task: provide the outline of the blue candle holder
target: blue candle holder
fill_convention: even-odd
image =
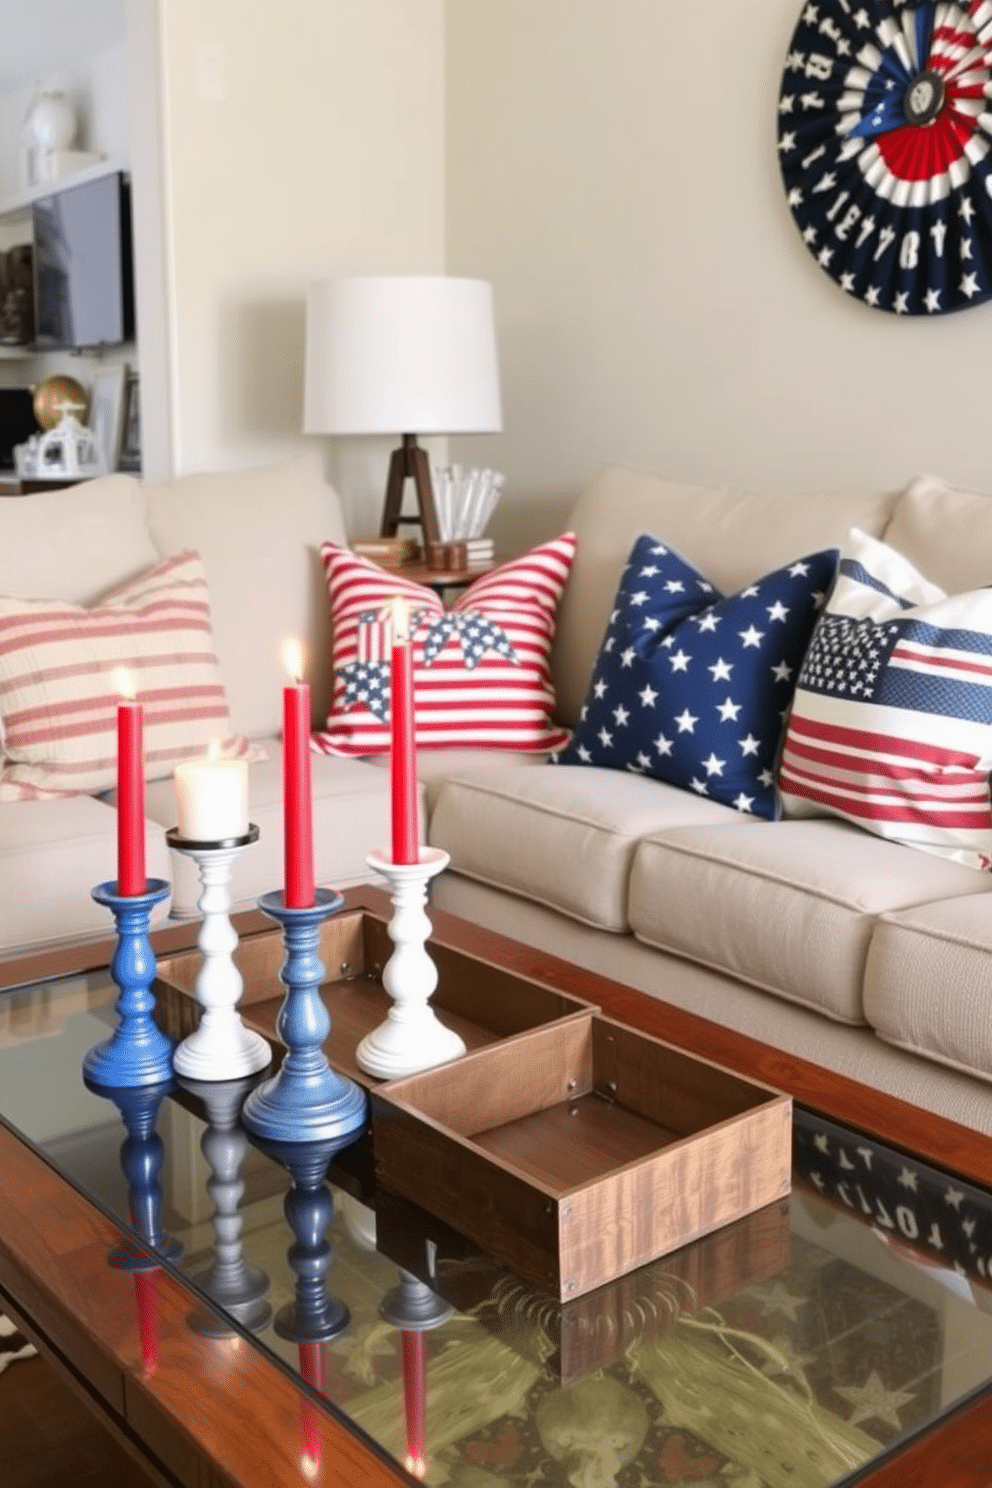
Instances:
[[[142,1363],[147,1372],[155,1369],[158,1359],[158,1325],[155,1295],[155,1278],[162,1261],[176,1261],[183,1253],[183,1245],[162,1226],[162,1193],[159,1178],[164,1159],[164,1145],[155,1128],[163,1099],[175,1088],[171,1078],[152,1086],[109,1088],[89,1080],[85,1082],[94,1093],[116,1104],[127,1134],[120,1150],[120,1166],[126,1182],[131,1226],[153,1253],[149,1254],[128,1238],[111,1250],[107,1261],[113,1269],[133,1275]]]
[[[158,1084],[171,1079],[174,1042],[161,1032],[152,1018],[156,1000],[150,988],[158,967],[147,935],[152,908],[169,896],[171,886],[163,880],[149,879],[143,895],[119,896],[115,880],[102,883],[92,890],[92,898],[112,911],[117,927],[118,941],[110,966],[111,977],[121,991],[115,1006],[120,1023],[111,1038],[89,1050],[82,1063],[85,1076],[94,1083],[118,1089]]]
[[[332,1141],[344,1144],[359,1137],[369,1121],[367,1094],[353,1081],[330,1068],[322,1047],[331,1030],[331,1019],[319,992],[325,969],[317,953],[321,923],[341,907],[344,897],[333,890],[317,889],[315,905],[305,908],[287,908],[282,891],[265,894],[258,901],[261,911],[281,924],[287,955],[279,977],[288,988],[275,1027],[287,1051],[278,1074],[253,1088],[242,1109],[242,1120],[249,1133],[270,1141],[289,1143]]]
[[[293,1183],[283,1202],[284,1213],[295,1240],[287,1250],[287,1259],[296,1279],[293,1301],[280,1308],[273,1321],[276,1334],[288,1341],[315,1344],[329,1341],[349,1327],[352,1314],[345,1303],[327,1292],[326,1275],[334,1256],[327,1235],[334,1212],[334,1197],[326,1181],[328,1167],[337,1151],[351,1139],[289,1144],[257,1139],[254,1145],[285,1167]]]
[[[126,1132],[120,1151],[120,1164],[127,1186],[130,1220],[135,1233],[163,1260],[177,1260],[184,1250],[182,1244],[164,1230],[162,1223],[162,1194],[159,1178],[165,1155],[164,1145],[156,1129],[159,1111],[164,1099],[176,1087],[170,1077],[159,1084],[116,1088],[103,1086],[89,1078],[86,1082],[95,1094],[114,1103],[120,1113]],[[154,1262],[126,1242],[111,1254],[111,1262],[120,1270],[154,1269]]]

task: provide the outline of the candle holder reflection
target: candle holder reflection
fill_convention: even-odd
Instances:
[[[215,1205],[211,1221],[214,1233],[214,1257],[207,1269],[192,1273],[189,1279],[239,1325],[251,1332],[260,1332],[271,1322],[272,1310],[266,1299],[270,1288],[270,1279],[262,1269],[247,1262],[243,1253],[240,1203],[245,1189],[239,1174],[248,1148],[248,1139],[238,1121],[241,1105],[253,1081],[203,1082],[181,1079],[178,1084],[201,1103],[208,1121],[199,1145],[211,1172],[206,1188]],[[229,1337],[236,1331],[222,1315],[199,1307],[188,1319],[190,1327],[201,1336],[218,1338]]]
[[[92,890],[93,899],[111,909],[117,928],[117,943],[110,964],[111,977],[120,991],[115,1007],[119,1022],[111,1038],[92,1048],[83,1058],[83,1073],[93,1084],[120,1089],[156,1085],[171,1078],[174,1042],[161,1032],[153,1018],[156,1000],[151,988],[156,972],[156,962],[148,935],[151,910],[170,895],[170,885],[162,880],[148,879],[144,894],[119,895],[115,881],[104,882]]]
[[[449,855],[440,849],[421,847],[419,863],[396,864],[380,851],[371,852],[365,861],[389,883],[394,911],[387,930],[395,948],[382,972],[382,982],[392,1001],[386,1020],[359,1042],[355,1057],[360,1069],[380,1078],[393,1079],[452,1061],[467,1052],[462,1038],[439,1021],[429,1002],[438,983],[438,971],[425,946],[432,927],[425,910],[429,881],[448,867]]]
[[[405,1467],[414,1477],[423,1477],[426,1472],[427,1351],[425,1334],[442,1326],[452,1317],[453,1308],[436,1295],[426,1283],[400,1268],[398,1285],[384,1297],[379,1309],[382,1319],[401,1331],[407,1455]]]
[[[169,846],[196,861],[201,879],[201,893],[198,903],[203,919],[197,943],[204,959],[196,981],[196,998],[203,1012],[198,1029],[181,1041],[174,1054],[175,1073],[199,1081],[230,1081],[261,1071],[271,1062],[272,1052],[263,1036],[245,1027],[236,1008],[243,991],[243,979],[232,957],[239,941],[228,914],[231,907],[231,877],[233,864],[245,848],[258,840],[259,828],[252,824],[244,836],[213,842],[192,841],[181,836],[175,827],[165,834]]]
[[[321,922],[340,909],[344,897],[336,892],[318,888],[314,905],[304,908],[289,908],[281,891],[261,896],[258,907],[282,925],[286,956],[280,977],[287,989],[275,1026],[287,1052],[276,1075],[256,1086],[246,1100],[242,1114],[243,1124],[253,1136],[282,1144],[325,1142],[347,1145],[363,1132],[368,1122],[368,1101],[364,1091],[354,1082],[331,1068],[322,1050],[331,1028],[331,1019],[320,993],[325,969],[317,954]]]
[[[276,1142],[254,1136],[253,1144],[282,1165],[290,1175],[291,1184],[282,1208],[295,1240],[287,1250],[287,1259],[295,1277],[294,1300],[276,1311],[273,1328],[281,1338],[300,1344],[322,1344],[338,1336],[350,1324],[350,1312],[345,1303],[327,1294],[326,1275],[334,1256],[327,1235],[334,1211],[334,1199],[327,1181],[327,1171],[334,1156],[351,1138],[297,1143]]]
[[[146,1370],[154,1369],[158,1355],[157,1317],[155,1302],[155,1275],[160,1268],[157,1259],[174,1262],[182,1255],[182,1244],[163,1229],[161,1220],[162,1198],[159,1176],[164,1158],[164,1146],[156,1130],[159,1109],[165,1097],[174,1087],[170,1079],[153,1086],[133,1087],[108,1087],[88,1079],[86,1083],[94,1093],[116,1104],[127,1133],[120,1150],[120,1165],[126,1181],[131,1225],[135,1233],[155,1255],[126,1240],[111,1250],[107,1261],[115,1269],[131,1273],[134,1279],[142,1360]]]

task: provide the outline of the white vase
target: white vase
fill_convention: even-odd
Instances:
[[[34,144],[42,152],[67,149],[72,143],[76,134],[77,120],[75,106],[61,90],[45,89],[36,94],[29,109],[25,122],[25,130],[30,143]]]
[[[39,91],[33,99],[26,115],[23,128],[28,185],[37,184],[46,178],[45,162],[54,152],[66,150],[73,143],[77,128],[77,117],[74,105],[61,90],[50,88]]]

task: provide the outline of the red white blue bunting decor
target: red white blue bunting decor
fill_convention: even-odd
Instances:
[[[804,6],[788,52],[779,98],[778,152],[788,205],[809,250],[819,264],[845,291],[871,307],[898,314],[935,315],[980,304],[992,295],[992,0],[914,4],[904,0],[813,0]]]

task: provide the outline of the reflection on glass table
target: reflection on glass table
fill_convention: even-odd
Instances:
[[[987,1383],[992,1373],[992,1202],[987,1195],[797,1110],[793,1196],[566,1305],[532,1288],[409,1202],[377,1189],[369,1138],[340,1151],[277,1150],[246,1138],[236,1115],[253,1080],[210,1087],[179,1081],[127,1098],[85,1088],[82,1055],[112,1026],[115,989],[98,975],[10,994],[0,1010],[0,1117],[134,1239],[107,1263],[133,1266],[145,1367],[155,1363],[154,1277],[163,1266],[182,1277],[190,1292],[189,1326],[213,1339],[212,1348],[256,1348],[306,1384],[299,1442],[304,1469],[320,1475],[313,1411],[330,1408],[426,1483],[462,1488],[718,1484],[723,1488],[829,1488]]]

